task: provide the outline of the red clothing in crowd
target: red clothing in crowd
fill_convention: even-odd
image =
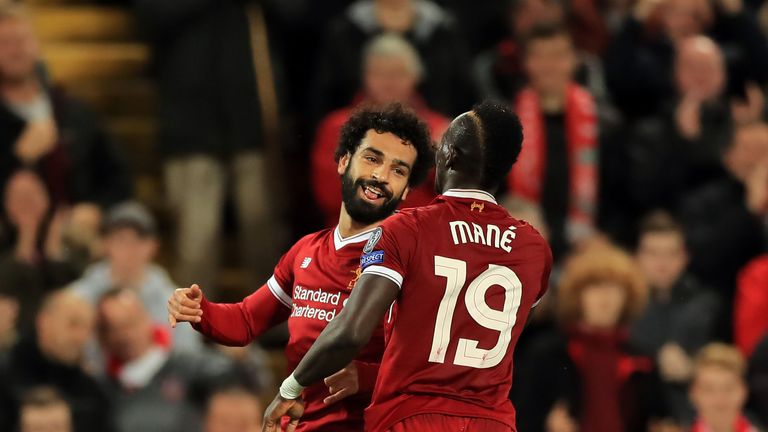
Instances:
[[[757,344],[768,334],[768,291],[768,255],[763,255],[751,261],[740,273],[738,277],[734,316],[734,341],[744,355],[750,357]]]
[[[631,377],[637,373],[650,373],[653,367],[649,359],[627,355],[624,347],[627,337],[626,331],[622,329],[615,329],[604,331],[596,331],[578,327],[571,331],[567,352],[578,369],[582,384],[583,404],[580,422],[581,430],[596,432],[620,431],[631,417],[626,411],[626,407],[632,407],[634,401],[626,401],[623,390]]]
[[[358,104],[334,111],[325,117],[318,128],[315,142],[313,146],[311,160],[312,178],[312,188],[316,203],[324,216],[325,227],[332,227],[338,223],[341,200],[341,185],[334,154],[337,148],[342,127],[351,115]],[[411,104],[421,119],[429,126],[433,140],[438,141],[450,122],[446,117],[429,109],[420,101]],[[427,179],[423,184],[411,191],[406,199],[402,204],[401,208],[417,207],[428,204],[436,195],[434,191],[434,171],[431,171]]]

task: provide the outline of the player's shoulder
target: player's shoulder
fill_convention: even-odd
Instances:
[[[525,247],[530,251],[536,251],[542,254],[551,256],[551,250],[548,243],[544,237],[535,227],[525,220],[516,218],[509,216],[511,223],[515,228],[515,242],[518,248]]]
[[[422,223],[431,219],[434,220],[434,216],[439,210],[439,203],[432,203],[424,206],[403,209],[399,210],[389,217],[383,222],[382,226],[387,227],[387,226],[404,225],[410,226],[415,229]]]
[[[305,235],[298,240],[291,249],[297,250],[315,246],[326,243],[329,241],[332,241],[333,237],[334,228],[328,228],[308,234]]]

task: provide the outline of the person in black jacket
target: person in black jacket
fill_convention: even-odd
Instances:
[[[626,116],[634,119],[653,114],[668,95],[674,94],[672,71],[676,46],[684,39],[699,34],[708,34],[724,48],[730,79],[729,88],[733,94],[743,96],[744,84],[748,80],[764,84],[768,78],[768,43],[751,11],[741,0],[694,1],[686,0],[643,0],[635,3],[634,10],[626,19],[605,55],[605,67],[608,87],[613,97],[613,101]]]
[[[0,375],[4,377],[3,386],[13,402],[0,405],[0,419],[14,419],[14,413],[24,394],[30,389],[41,386],[51,387],[58,391],[70,406],[72,410],[73,429],[78,432],[108,432],[113,430],[111,420],[111,409],[107,396],[97,382],[81,369],[84,348],[94,335],[95,312],[92,306],[86,301],[65,290],[55,292],[46,298],[37,316],[35,332],[19,341],[9,355]],[[13,425],[0,423],[0,430],[7,431],[13,430]]]
[[[689,194],[681,204],[680,219],[685,228],[691,256],[690,271],[705,283],[717,289],[725,301],[724,309],[730,313],[737,272],[750,260],[766,250],[766,236],[768,224],[768,123],[755,123],[737,127],[730,144],[723,150],[722,160],[728,176],[720,180],[716,180]],[[725,316],[724,329],[730,329],[732,320]]]
[[[4,222],[5,230],[0,233],[0,295],[5,295],[16,300],[19,307],[18,325],[21,332],[29,331],[33,328],[35,314],[40,303],[45,294],[70,282],[78,277],[78,268],[65,255],[61,232],[64,221],[63,212],[56,213],[51,209],[49,196],[40,177],[31,170],[22,170],[13,173],[6,185],[3,196]]]
[[[29,168],[39,172],[47,185],[53,204],[87,207],[97,211],[128,198],[132,190],[132,182],[126,162],[95,115],[81,103],[67,96],[63,90],[50,87],[41,76],[38,45],[24,10],[19,6],[7,3],[0,6],[0,54],[0,189],[4,186],[11,173],[20,168]]]
[[[648,215],[641,223],[635,259],[651,289],[649,303],[642,314],[635,320],[630,329],[629,344],[639,353],[657,360],[662,386],[659,396],[665,406],[670,420],[679,425],[690,424],[693,420],[693,410],[688,401],[687,387],[693,372],[693,357],[699,349],[714,338],[716,319],[720,311],[719,297],[686,272],[689,258],[685,243],[684,230],[667,212],[659,211]]]
[[[425,67],[425,77],[418,90],[429,106],[445,115],[456,115],[467,110],[475,102],[475,90],[471,83],[469,71],[470,60],[465,40],[460,33],[453,17],[431,0],[360,0],[351,4],[344,14],[330,23],[323,47],[318,54],[318,64],[313,73],[317,76],[312,95],[312,119],[316,122],[330,111],[349,105],[355,95],[361,87],[360,72],[364,47],[374,37],[386,31],[400,34],[413,44],[419,52]]]
[[[724,176],[720,155],[722,148],[726,146],[731,137],[732,119],[729,103],[725,96],[727,75],[722,51],[712,40],[704,36],[694,36],[683,40],[678,47],[675,59],[675,97],[671,95],[659,113],[638,123],[634,129],[625,150],[629,159],[627,175],[635,214],[644,214],[656,208],[662,208],[673,211],[683,196],[708,182]]]
[[[249,285],[260,284],[270,273],[278,251],[282,225],[278,219],[277,188],[288,179],[269,177],[280,174],[275,167],[279,157],[270,153],[267,139],[276,128],[277,119],[267,116],[267,110],[279,110],[278,101],[269,102],[265,89],[275,90],[275,82],[268,79],[275,66],[270,51],[255,57],[253,53],[259,49],[269,51],[269,45],[251,45],[251,39],[263,41],[269,34],[258,8],[249,2],[238,0],[197,0],[179,1],[133,0],[137,16],[145,32],[152,50],[153,73],[158,94],[158,128],[157,147],[164,160],[164,178],[169,207],[177,219],[176,276],[183,285],[194,282],[212,290],[218,264],[217,251],[221,230],[223,209],[230,187],[241,234],[245,267],[250,273]],[[256,71],[256,63],[263,65],[263,70]]]

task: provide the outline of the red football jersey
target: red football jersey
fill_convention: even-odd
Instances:
[[[204,299],[202,303],[203,314],[202,321],[194,325],[198,330],[220,343],[232,345],[246,345],[265,330],[287,319],[290,338],[285,350],[289,371],[293,370],[329,322],[339,314],[360,274],[360,258],[362,250],[372,231],[366,232],[344,239],[337,230],[328,229],[303,237],[283,256],[275,268],[274,274],[264,286],[237,304],[221,304],[211,303]],[[363,409],[370,404],[371,392],[383,350],[383,326],[380,326],[369,343],[356,359],[361,390],[356,394],[327,407],[322,400],[330,394],[324,383],[320,382],[305,389],[303,396],[307,406],[297,431],[357,432],[363,429]]]
[[[274,295],[292,310],[288,322],[290,338],[285,350],[289,372],[295,368],[329,322],[340,312],[361,272],[359,259],[363,248],[373,231],[369,231],[344,239],[337,229],[328,229],[306,236],[294,245],[280,260],[267,284]],[[304,390],[303,397],[307,404],[298,431],[358,431],[362,429],[364,408],[370,403],[371,393],[362,392],[329,406],[323,405],[323,399],[330,394],[322,381]],[[380,327],[356,360],[368,363],[379,363],[383,352],[383,327]]]
[[[361,262],[364,273],[388,277],[402,288],[386,327],[386,345],[371,405],[366,411],[366,431],[384,431],[399,421],[415,414],[432,413],[493,419],[515,427],[515,411],[508,397],[512,381],[513,350],[532,308],[546,291],[552,260],[550,248],[538,232],[526,222],[515,220],[485,191],[454,189],[441,195],[427,207],[405,210],[388,219],[374,233],[365,248]]]

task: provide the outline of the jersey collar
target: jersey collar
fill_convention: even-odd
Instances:
[[[334,236],[333,234],[335,250],[338,250],[350,244],[360,243],[368,240],[371,234],[376,228],[376,227],[349,237],[343,238],[340,233],[338,225],[334,230]]]
[[[465,198],[470,199],[481,200],[497,204],[497,202],[493,195],[485,191],[473,189],[451,189],[441,194],[446,197]]]

